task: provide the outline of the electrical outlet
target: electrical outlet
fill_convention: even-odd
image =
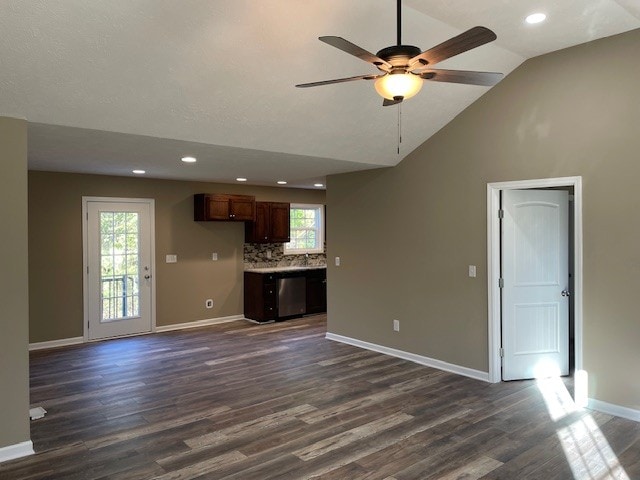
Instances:
[[[335,264],[336,266],[340,266],[341,262],[341,261],[340,257],[335,257]]]
[[[218,253],[214,252],[215,253],[212,253],[211,257],[212,261],[217,261],[218,259]]]
[[[399,332],[400,328],[400,324],[399,320],[395,319],[393,321],[393,329],[395,332]]]
[[[272,254],[271,250],[267,250],[266,252],[266,256],[269,260],[270,259],[272,258]]]
[[[208,310],[209,309],[213,308],[213,299],[207,299],[205,302],[205,306]]]
[[[473,278],[476,277],[476,266],[474,265],[469,265],[468,268],[468,276]]]

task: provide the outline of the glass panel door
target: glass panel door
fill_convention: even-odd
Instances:
[[[88,338],[93,339],[134,334],[151,331],[151,292],[152,288],[151,261],[151,218],[152,200],[133,200],[116,202],[86,201],[86,284],[87,288],[86,303]]]

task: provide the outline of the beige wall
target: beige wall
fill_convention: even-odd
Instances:
[[[121,177],[40,172],[32,171],[29,175],[29,202],[30,342],[40,342],[83,335],[82,260],[82,237],[81,204],[83,196],[149,198],[155,199],[157,316],[156,321],[158,326],[243,314],[243,258],[244,224],[232,222],[193,222],[193,193],[239,193],[255,195],[257,200],[311,203],[325,203],[325,192],[297,189],[245,186]],[[178,264],[165,264],[165,254],[178,254]],[[204,303],[207,298],[214,299],[214,309],[206,309]],[[212,251],[218,253],[219,259],[216,263],[210,259]]]
[[[640,68],[640,30],[630,32],[529,60],[408,157],[397,168],[329,177],[327,194],[329,278],[329,331],[487,372],[486,185],[490,182],[581,175],[583,179],[584,225],[584,366],[590,376],[590,397],[607,402],[640,410],[640,385],[634,373],[640,365],[640,325],[637,300],[640,289],[640,222],[638,192],[640,181]],[[477,279],[466,276],[468,264],[478,265]],[[393,318],[401,320],[401,332],[392,333]],[[332,267],[334,256],[341,256],[342,267]]]
[[[29,423],[28,344],[28,287],[27,212],[27,126],[25,121],[0,117],[0,223],[2,227],[2,247],[0,251],[0,303],[1,307],[0,322],[0,393],[0,448],[28,441],[30,437]]]

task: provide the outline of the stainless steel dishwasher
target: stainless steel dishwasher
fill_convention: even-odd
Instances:
[[[282,277],[277,279],[278,299],[278,317],[286,317],[296,315],[304,315],[306,312],[306,277],[298,275],[284,274]]]

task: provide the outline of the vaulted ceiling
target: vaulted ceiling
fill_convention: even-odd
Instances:
[[[122,175],[130,175],[133,168],[145,169],[150,177],[228,182],[244,176],[253,184],[275,184],[276,180],[288,180],[289,186],[309,187],[329,174],[395,165],[489,89],[485,87],[428,82],[417,96],[402,104],[402,143],[397,154],[398,107],[384,107],[371,82],[364,81],[297,90],[294,84],[376,72],[372,66],[318,41],[320,35],[339,35],[373,52],[395,43],[395,2],[391,0],[123,0],[98,1],[72,0],[0,0],[0,115],[26,118],[29,122],[29,165],[32,169]],[[509,73],[528,58],[640,27],[640,3],[635,0],[482,0],[403,0],[403,43],[426,49],[479,24],[496,31],[499,40],[443,62],[439,67]],[[540,11],[549,15],[546,22],[536,25],[524,24],[524,16]],[[179,160],[184,154],[198,157],[198,163],[186,165]]]

